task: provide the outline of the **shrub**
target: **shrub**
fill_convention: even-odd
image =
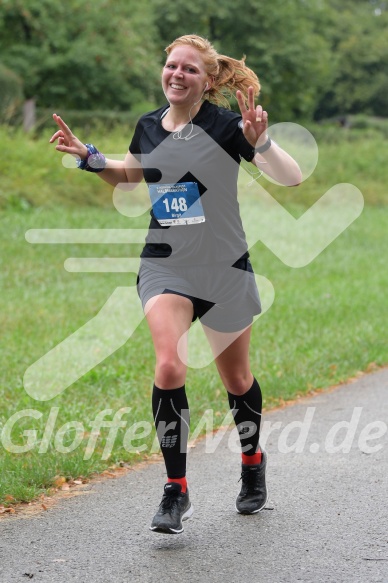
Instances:
[[[21,118],[21,108],[23,101],[23,83],[20,77],[0,63],[0,123],[8,123],[17,117]]]

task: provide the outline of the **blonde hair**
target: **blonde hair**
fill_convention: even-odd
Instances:
[[[185,35],[178,38],[165,48],[165,50],[168,56],[174,48],[180,45],[188,45],[200,52],[205,65],[206,72],[213,80],[211,87],[205,92],[205,98],[214,103],[225,107],[230,108],[228,98],[235,95],[236,90],[240,90],[247,102],[248,87],[252,86],[254,90],[254,95],[258,96],[260,92],[260,83],[256,74],[249,68],[245,64],[245,55],[240,61],[227,56],[219,54],[210,42],[206,39],[196,35]]]

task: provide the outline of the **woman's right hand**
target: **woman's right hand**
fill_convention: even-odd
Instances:
[[[57,140],[56,150],[73,155],[78,156],[82,160],[87,159],[88,151],[85,145],[75,136],[73,134],[70,129],[58,114],[53,114],[53,120],[57,123],[59,130],[53,134],[49,142],[53,143]]]

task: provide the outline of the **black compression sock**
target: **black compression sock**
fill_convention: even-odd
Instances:
[[[168,478],[183,478],[186,473],[187,444],[189,432],[189,408],[185,390],[185,386],[175,389],[162,390],[154,385],[152,397],[152,406],[154,419],[158,437],[165,463]]]
[[[228,392],[229,405],[232,410],[235,422],[239,433],[242,452],[248,456],[253,455],[259,450],[259,437],[262,406],[262,396],[260,386],[255,378],[252,385],[246,393],[240,396],[235,395]]]

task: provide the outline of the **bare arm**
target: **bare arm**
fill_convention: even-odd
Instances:
[[[251,162],[260,170],[281,184],[287,186],[296,186],[302,182],[302,174],[298,164],[291,156],[273,141],[272,140],[270,148],[261,154],[256,154]],[[258,143],[257,146],[262,145]]]
[[[286,186],[297,186],[302,180],[302,174],[298,164],[290,155],[274,142],[272,142],[269,148],[263,153],[256,153],[252,162],[255,165],[266,174],[278,182]],[[267,112],[259,105],[255,107],[254,100],[253,88],[249,88],[248,93],[248,109],[246,106],[241,92],[237,91],[236,95],[239,105],[243,121],[243,133],[248,142],[255,148],[262,146],[267,142],[268,116]]]
[[[116,186],[121,183],[126,183],[126,191],[134,189],[140,183],[143,178],[143,171],[141,165],[129,151],[125,157],[124,161],[113,160],[111,159],[106,159],[107,164],[104,170],[98,173],[98,176],[103,180],[112,186]]]
[[[112,186],[116,186],[121,183],[129,183],[133,186],[128,189],[132,190],[143,179],[143,172],[140,164],[132,154],[128,151],[124,161],[109,159],[106,160],[106,165],[105,169],[97,173],[100,178]],[[57,141],[56,150],[76,156],[83,160],[87,157],[88,151],[86,147],[72,132],[59,115],[53,113],[53,118],[60,129],[52,135],[50,143]]]

